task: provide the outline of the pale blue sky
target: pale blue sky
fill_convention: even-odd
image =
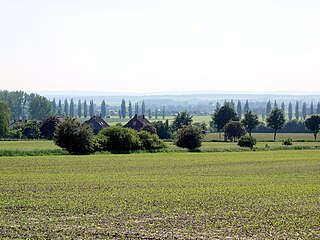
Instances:
[[[46,90],[74,90],[120,92],[157,92],[191,90],[196,91],[239,91],[264,92],[293,90],[312,91],[320,92],[320,0],[294,0],[263,0],[183,1],[166,0],[158,1],[146,0],[142,1],[106,0],[53,0],[0,0],[0,89],[33,91]]]

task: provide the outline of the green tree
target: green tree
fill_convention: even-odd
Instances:
[[[241,147],[246,147],[253,148],[254,145],[256,145],[256,139],[250,136],[243,136],[238,140],[238,144],[236,145],[239,145]]]
[[[299,104],[300,103],[296,102],[295,107],[295,116],[296,120],[299,120],[300,116],[299,109]]]
[[[175,131],[185,126],[191,125],[192,121],[192,117],[189,112],[185,112],[187,111],[183,112],[179,112],[175,118],[174,119],[172,123],[171,128]]]
[[[244,119],[242,120],[242,124],[244,125],[247,130],[249,134],[250,137],[252,133],[252,130],[256,128],[259,124],[259,122],[258,115],[253,113],[252,111],[247,111],[244,115]]]
[[[244,113],[248,111],[249,111],[250,107],[249,109],[249,103],[247,99],[244,106]]]
[[[142,115],[145,115],[146,114],[146,110],[145,103],[143,100],[142,103],[141,109]]]
[[[131,119],[133,115],[132,105],[131,101],[129,101],[128,112],[130,120]]]
[[[177,138],[175,142],[176,146],[183,148],[188,148],[186,149],[193,150],[197,149],[202,146],[200,145],[202,144],[203,136],[202,130],[198,127],[193,125],[188,125],[190,126],[184,126],[180,129],[177,132]]]
[[[64,112],[67,117],[69,114],[69,106],[68,101],[69,100],[65,99],[64,104]]]
[[[62,115],[62,103],[60,98],[58,104],[58,108],[57,112],[59,117],[63,116]]]
[[[54,134],[56,125],[61,121],[60,118],[54,117],[55,116],[51,116],[46,118],[42,121],[42,122],[39,128],[40,132],[40,137],[51,140],[52,139],[53,139]]]
[[[303,119],[306,119],[307,113],[307,109],[306,102],[304,102],[302,106],[302,115]]]
[[[40,135],[40,131],[38,122],[35,120],[30,120],[23,126],[22,130],[22,134],[24,138],[29,139],[38,139]]]
[[[163,106],[162,111],[162,119],[165,119],[166,114],[166,110],[165,106]]]
[[[313,132],[314,138],[316,141],[317,137],[318,132],[319,134],[320,126],[320,115],[312,115],[312,116],[306,119],[305,122],[305,127],[309,130]]]
[[[158,108],[155,108],[155,113],[154,111],[155,115],[155,119],[158,119]]]
[[[78,118],[81,118],[82,114],[82,106],[80,98],[78,101],[78,105],[77,108],[78,106],[77,112]]]
[[[106,117],[106,107],[105,100],[103,100],[101,104],[101,115],[102,117]]]
[[[0,138],[3,138],[7,136],[9,130],[10,118],[10,110],[8,106],[7,102],[3,101],[0,101]]]
[[[237,113],[240,119],[242,118],[242,108],[240,100],[238,100],[237,105]]]
[[[314,107],[313,100],[310,105],[310,115],[313,115],[314,113]]]
[[[292,120],[293,112],[292,106],[291,102],[289,102],[288,109],[288,116],[290,122]]]
[[[138,102],[136,103],[135,104],[135,114],[139,115],[139,106]]]
[[[274,102],[274,107],[272,108],[278,108],[278,105],[276,99]]]
[[[151,119],[152,118],[152,114],[151,109],[148,109],[148,118]]]
[[[87,118],[88,114],[88,108],[86,100],[84,100],[83,109],[83,114],[84,118]]]
[[[124,99],[122,99],[121,106],[120,114],[122,118],[125,118],[126,116],[126,104]]]
[[[285,109],[285,105],[283,101],[282,100],[281,106],[281,110],[285,113],[286,113]]]
[[[270,100],[269,100],[266,107],[266,116],[268,117],[270,114],[272,109],[271,102]]]
[[[235,139],[237,139],[246,134],[246,131],[244,125],[239,121],[229,121],[229,122],[225,124],[223,130],[224,128],[224,133],[226,137],[227,138],[231,140],[231,141],[235,141]]]
[[[44,97],[39,95],[35,95],[35,97],[30,101],[29,106],[29,110],[30,118],[33,119],[37,120],[41,120],[50,115],[51,109],[51,104],[49,100]]]
[[[55,144],[71,153],[77,153],[86,154],[94,151],[94,140],[93,133],[91,128],[88,124],[84,123],[80,123],[79,121],[74,118],[66,118],[65,120],[57,125],[54,135],[54,140]]]
[[[276,138],[277,130],[282,129],[286,121],[285,118],[285,116],[282,110],[278,108],[274,108],[271,112],[269,116],[266,120],[267,122],[267,126],[273,129],[274,129],[274,141]]]
[[[320,114],[320,101],[318,101],[317,108],[317,114]]]
[[[93,100],[90,100],[89,107],[89,113],[90,117],[94,116],[95,115],[94,112],[94,104]]]
[[[56,115],[57,111],[57,108],[55,99],[53,99],[51,106],[51,111],[53,115]]]
[[[71,99],[70,104],[70,111],[69,112],[71,117],[74,117],[75,115],[75,108],[74,101],[75,100]]]
[[[171,139],[173,135],[172,131],[169,125],[169,121],[168,120],[164,121],[166,122],[158,121],[152,123],[155,128],[156,128],[156,132],[160,139]]]
[[[230,121],[238,121],[239,119],[236,112],[234,110],[230,104],[226,103],[225,105],[215,110],[215,112],[211,115],[212,119],[211,123],[210,121],[210,125],[212,128],[216,128],[219,133],[220,138],[221,138],[221,134],[220,132],[223,128],[226,123]]]

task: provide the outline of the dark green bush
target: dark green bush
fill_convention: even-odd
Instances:
[[[55,131],[54,136],[54,142],[60,147],[65,149],[71,153],[79,153],[84,154],[89,153],[94,151],[94,145],[95,147],[93,133],[91,127],[87,124],[84,123],[82,124],[77,120],[73,118],[67,118],[66,120],[58,124]]]
[[[242,136],[238,141],[238,145],[241,147],[246,147],[253,148],[254,145],[256,145],[256,139],[250,136]]]
[[[282,144],[286,146],[288,146],[292,145],[292,140],[293,139],[289,138],[282,141],[284,142]]]
[[[178,147],[190,149],[188,150],[194,150],[200,147],[202,143],[203,136],[202,129],[199,128],[199,127],[192,125],[188,125],[190,126],[185,126],[177,131],[177,138],[175,143]]]
[[[138,133],[140,140],[142,149],[147,150],[157,149],[161,149],[165,147],[165,145],[163,141],[159,139],[158,135],[154,134],[150,134],[152,133],[145,131],[141,131]]]

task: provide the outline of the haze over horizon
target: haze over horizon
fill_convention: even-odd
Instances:
[[[141,93],[180,92],[184,91],[199,92],[250,92],[254,93],[291,92],[320,92],[320,27],[320,2],[315,0],[245,1],[228,0],[224,1],[150,1],[144,0],[132,2],[128,0],[110,1],[59,0],[55,1],[41,0],[20,1],[16,0],[0,0],[0,78],[2,90],[46,91],[77,91]]]

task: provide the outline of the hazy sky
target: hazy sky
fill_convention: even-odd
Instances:
[[[297,90],[320,92],[320,0],[229,0],[187,1],[163,0],[159,1],[145,0],[86,0],[0,0],[0,89],[33,91],[38,90],[76,90],[118,92],[156,92],[189,90],[196,91],[249,91],[253,92]]]

